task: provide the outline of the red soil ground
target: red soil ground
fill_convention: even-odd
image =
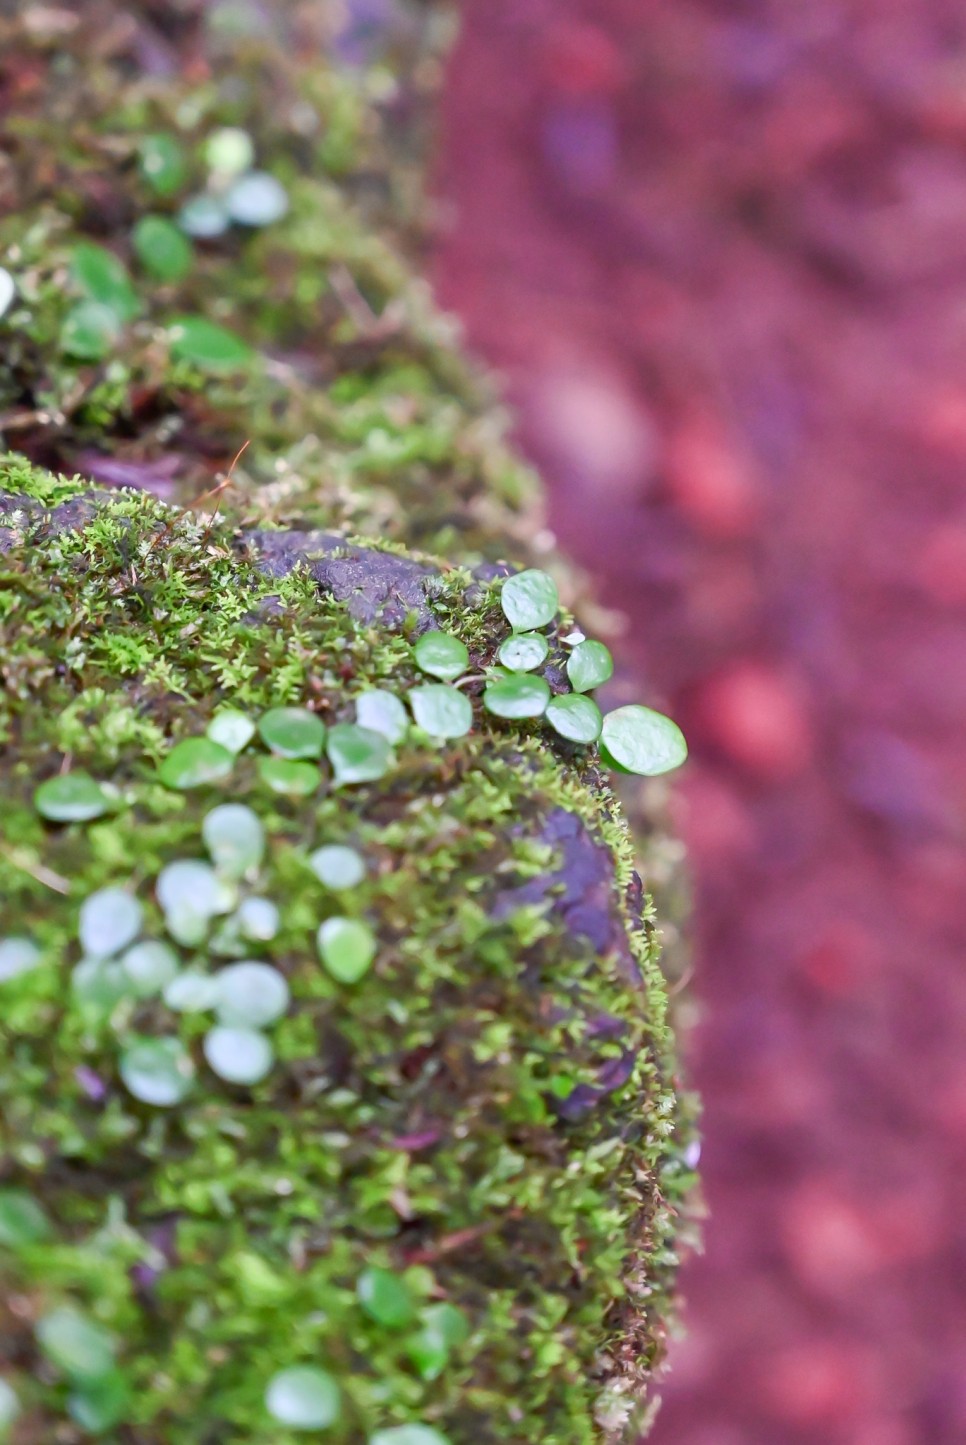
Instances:
[[[442,300],[464,317],[474,346],[508,373],[525,444],[547,472],[559,540],[597,575],[604,600],[633,619],[619,646],[624,665],[686,726],[695,754],[681,788],[682,819],[697,876],[700,1025],[691,1039],[691,1073],[705,1098],[707,1253],[687,1269],[689,1339],[677,1345],[655,1445],[956,1445],[966,1441],[966,773],[966,8],[950,0],[466,0],[464,35],[450,73],[439,187],[457,216],[436,262]]]

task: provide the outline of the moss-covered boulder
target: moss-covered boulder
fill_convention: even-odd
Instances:
[[[565,740],[540,719],[495,717],[481,695],[510,629],[502,594],[509,565],[531,562],[533,480],[505,448],[492,404],[407,268],[409,168],[423,58],[340,70],[298,39],[305,7],[271,7],[272,32],[224,39],[227,23],[265,26],[267,9],[179,6],[181,78],[144,76],[159,65],[152,11],[97,5],[86,18],[39,6],[4,24],[1,70],[20,98],[4,119],[0,277],[8,276],[0,368],[0,737],[0,1296],[0,1433],[19,1445],[104,1438],[130,1445],[284,1442],[308,1433],[337,1445],[631,1442],[645,1427],[669,1310],[679,1207],[690,1180],[651,908],[635,872],[632,845],[594,747]],[[155,217],[172,256],[191,229],[191,195],[223,208],[234,180],[268,173],[247,192],[275,207],[189,243],[186,269],[161,277],[140,221]],[[566,695],[569,616],[545,624],[547,688]],[[434,630],[457,638],[452,666],[416,646]],[[247,440],[228,487],[195,502]]]

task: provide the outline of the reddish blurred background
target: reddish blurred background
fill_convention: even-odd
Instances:
[[[697,992],[703,1021],[690,1040],[690,1070],[705,1099],[706,1255],[686,1270],[688,1339],[677,1344],[654,1445],[957,1445],[966,1440],[966,748],[966,5],[946,0],[465,0],[463,36],[450,73],[437,188],[456,216],[436,259],[442,300],[464,318],[474,347],[508,374],[523,441],[551,484],[553,526],[564,546],[597,575],[604,601],[631,620],[618,646],[625,667],[684,723],[695,754],[679,793],[697,881]]]

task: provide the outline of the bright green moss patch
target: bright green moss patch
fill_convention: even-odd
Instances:
[[[282,577],[263,572],[227,528],[177,519],[148,499],[119,493],[70,531],[27,515],[4,566],[25,582],[26,607],[0,614],[0,644],[15,684],[5,699],[7,798],[0,847],[29,865],[2,871],[3,918],[38,952],[31,968],[4,976],[0,1100],[6,1118],[4,1282],[22,1298],[12,1386],[31,1432],[131,1430],[150,1445],[201,1445],[205,1420],[221,1420],[237,1440],[275,1445],[284,1410],[315,1420],[333,1399],[306,1370],[332,1381],[340,1403],[325,1432],[338,1445],[435,1431],[453,1445],[556,1437],[582,1445],[632,1438],[637,1398],[659,1349],[675,1207],[684,1183],[654,933],[629,900],[630,846],[599,773],[556,756],[549,727],[529,738],[504,719],[488,722],[479,689],[424,682],[407,642],[387,628],[360,624],[301,567]],[[442,574],[431,590],[439,624],[493,662],[508,632],[490,591],[467,603],[465,573]],[[81,770],[110,800],[109,812],[55,821],[35,806],[36,777],[66,778]],[[50,1356],[41,1322],[66,1310],[86,1350],[105,1372],[82,1375]],[[418,725],[389,738],[356,722],[358,697],[410,698]],[[426,694],[467,711],[472,731],[419,714]],[[281,786],[265,769],[297,770],[307,784]],[[371,716],[399,722],[383,702]],[[635,1303],[646,1279],[651,1310]]]

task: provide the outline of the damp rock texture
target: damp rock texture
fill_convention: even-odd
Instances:
[[[419,246],[418,159],[444,17],[424,5],[340,32],[325,6],[183,5],[163,35],[154,8],[97,4],[75,10],[27,6],[0,24],[0,385],[0,1111],[0,1434],[17,1445],[109,1439],[123,1445],[280,1444],[307,1434],[340,1445],[612,1445],[640,1438],[652,1413],[689,1186],[688,1109],[677,1088],[653,909],[637,875],[630,833],[594,751],[556,740],[542,722],[503,722],[480,709],[481,683],[508,631],[498,593],[508,569],[531,562],[539,488],[502,439],[503,418],[411,269]],[[470,654],[457,694],[471,711],[466,728],[415,726],[412,695],[439,684],[416,668],[413,641],[434,627],[457,635]]]

